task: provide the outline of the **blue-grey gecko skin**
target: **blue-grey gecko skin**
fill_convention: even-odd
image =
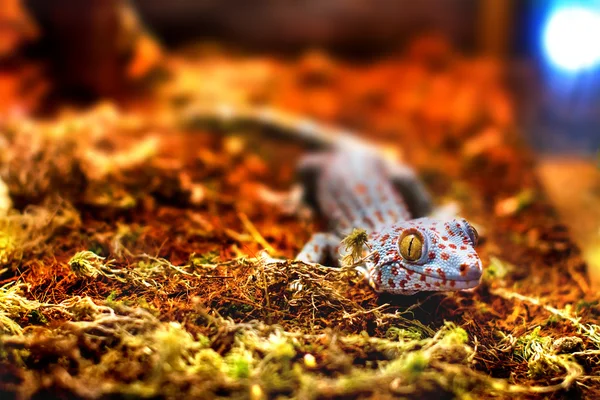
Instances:
[[[369,151],[363,151],[353,146],[342,146],[327,153],[309,155],[310,159],[302,163],[300,167],[314,170],[309,174],[304,171],[303,176],[312,176],[317,182],[305,186],[314,188],[315,192],[311,194],[322,215],[326,217],[330,224],[329,232],[315,234],[296,258],[306,262],[322,262],[328,257],[339,260],[345,255],[340,241],[355,228],[367,229],[368,235],[368,246],[363,253],[372,254],[363,261],[362,267],[367,273],[370,283],[376,291],[407,295],[420,291],[460,290],[478,286],[482,272],[482,264],[474,248],[477,242],[477,232],[464,218],[442,221],[424,217],[411,220],[411,213],[417,216],[426,214],[431,209],[428,196],[414,175],[403,169],[401,174],[392,174],[399,169],[390,168],[380,157]],[[412,190],[413,207],[408,207],[404,199],[405,190]],[[402,241],[408,246],[403,254]]]

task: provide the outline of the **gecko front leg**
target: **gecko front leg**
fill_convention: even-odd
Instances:
[[[324,263],[329,255],[337,262],[339,256],[338,253],[341,241],[339,237],[331,233],[315,233],[305,245],[300,253],[297,255],[296,260],[302,261],[308,263],[317,263],[321,264]]]
[[[331,233],[316,233],[311,238],[304,246],[301,252],[297,255],[296,260],[301,261],[305,263],[312,264],[316,263],[321,264],[326,261],[328,253],[337,261],[337,254],[340,244],[340,238]],[[303,290],[303,285],[300,280],[296,280],[289,285],[290,290],[297,292]]]

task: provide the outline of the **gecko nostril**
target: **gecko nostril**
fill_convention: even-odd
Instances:
[[[470,269],[469,270],[469,278],[474,279],[478,279],[481,277],[482,273],[482,265],[480,261],[471,265]]]
[[[466,264],[468,263],[462,263],[459,267],[459,272],[461,276],[465,279],[469,280],[478,279],[481,275],[481,267],[480,263]]]

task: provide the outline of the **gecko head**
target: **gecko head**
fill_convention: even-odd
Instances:
[[[482,263],[475,250],[478,239],[477,231],[464,218],[445,221],[422,218],[400,223],[370,235],[370,243],[374,252],[368,268],[371,272],[371,282],[377,291],[405,294],[409,294],[418,291],[439,291],[468,289],[478,285],[482,274]]]

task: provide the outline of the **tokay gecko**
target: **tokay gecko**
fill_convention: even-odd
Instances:
[[[305,200],[330,222],[328,231],[315,233],[296,258],[307,263],[324,263],[328,258],[338,265],[347,251],[341,241],[356,228],[364,229],[368,235],[362,258],[358,266],[376,291],[407,295],[422,291],[447,291],[473,288],[479,284],[482,273],[482,263],[475,249],[479,237],[474,227],[462,218],[440,220],[427,217],[432,208],[430,196],[411,168],[385,158],[380,149],[349,134],[332,128],[268,109],[237,109],[222,107],[215,109],[191,109],[191,119],[258,124],[275,132],[315,143],[326,151],[307,154],[300,162],[298,168]]]

